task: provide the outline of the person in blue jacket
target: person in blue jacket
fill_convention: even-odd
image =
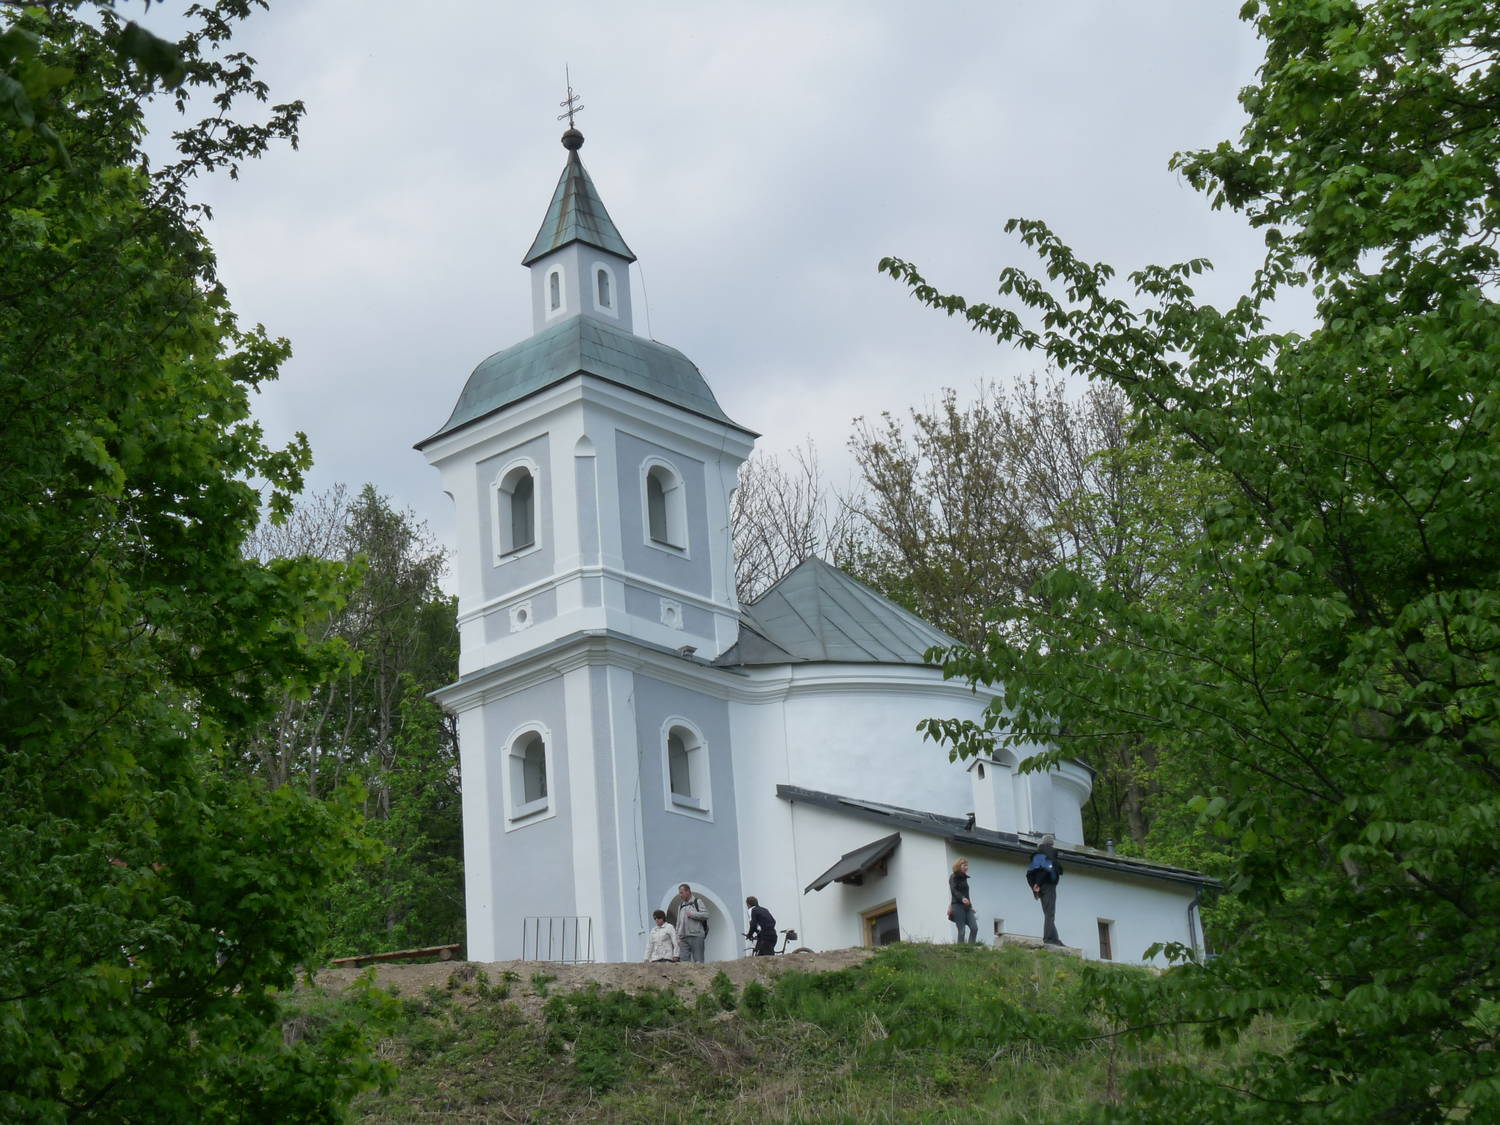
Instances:
[[[1048,834],[1042,837],[1037,851],[1033,853],[1025,875],[1034,897],[1041,903],[1044,920],[1043,944],[1062,946],[1062,943],[1055,926],[1056,889],[1063,870],[1057,858],[1054,835]]]

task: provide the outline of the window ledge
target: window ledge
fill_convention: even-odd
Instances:
[[[549,798],[545,797],[518,805],[513,811],[511,817],[512,822],[534,817],[548,810],[550,806]]]
[[[694,797],[673,793],[671,799],[674,806],[698,812],[707,812],[706,807],[702,800]]]
[[[666,553],[682,557],[688,557],[687,547],[678,545],[648,536],[646,540],[646,545]]]
[[[495,556],[494,566],[498,567],[516,559],[535,553],[541,549],[542,544],[538,541],[526,546],[499,553]]]

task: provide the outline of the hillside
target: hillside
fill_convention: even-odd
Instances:
[[[715,964],[556,966],[527,963],[382,966],[375,977],[395,997],[380,1052],[396,1071],[390,1092],[362,1096],[355,1119],[373,1125],[419,1122],[839,1122],[1073,1122],[1118,1096],[1123,1076],[1145,1062],[1171,1058],[1203,1070],[1223,1059],[1182,1045],[1124,1045],[1087,1006],[1081,987],[1084,972],[1140,972],[1120,967],[1087,968],[1074,959],[1022,949],[901,945],[871,955],[859,950]],[[316,1035],[320,1023],[350,1002],[344,993],[357,973],[330,969],[317,977],[321,992],[304,995],[296,1034]]]

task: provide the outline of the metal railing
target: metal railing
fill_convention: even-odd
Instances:
[[[592,937],[592,918],[580,916],[528,916],[523,918],[522,959],[567,964],[593,963],[594,959]]]

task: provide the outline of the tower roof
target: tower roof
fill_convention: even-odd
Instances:
[[[583,135],[571,127],[562,137],[569,154],[544,220],[530,249],[521,262],[527,267],[538,259],[574,241],[580,241],[633,262],[637,258],[626,244],[613,223],[580,159],[578,151],[583,143]]]
[[[422,445],[577,374],[593,376],[736,428],[742,429],[725,415],[697,367],[677,349],[629,333],[592,317],[575,316],[485,359],[471,374],[448,421]]]
[[[949,635],[815,556],[797,566],[753,603],[742,608],[740,640],[714,662],[722,667],[814,662],[926,665],[925,652],[932,647],[946,647],[957,643]]]

